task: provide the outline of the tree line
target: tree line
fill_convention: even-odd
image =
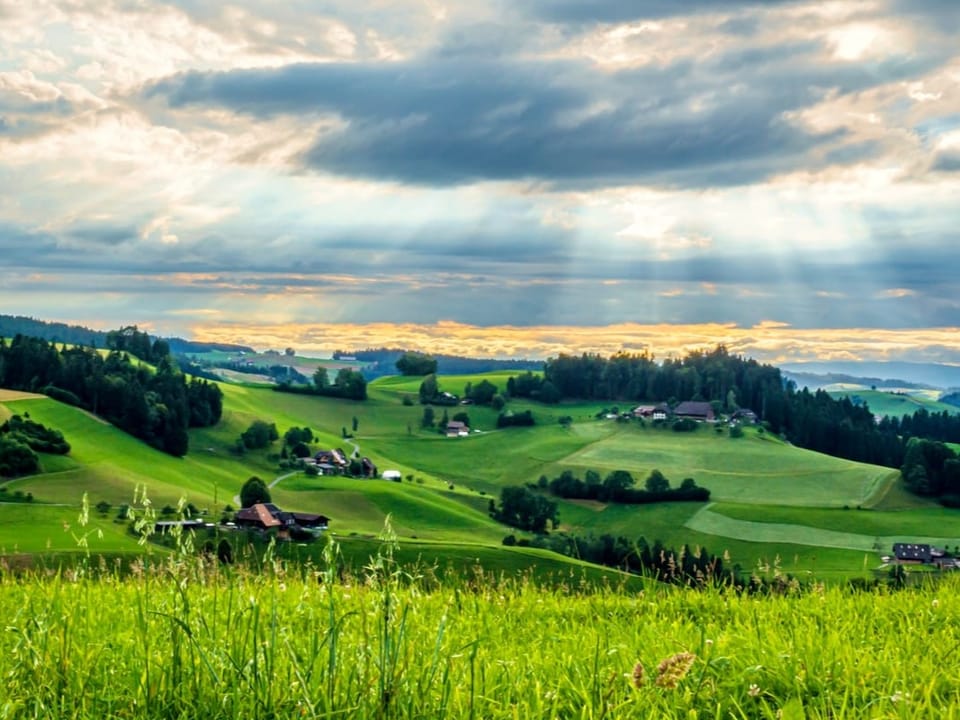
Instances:
[[[685,478],[679,487],[672,488],[669,481],[659,469],[653,469],[647,477],[643,488],[634,487],[636,481],[630,472],[625,470],[614,470],[603,479],[597,471],[590,470],[586,471],[584,480],[579,479],[571,470],[566,470],[551,480],[541,475],[539,486],[548,488],[552,494],[565,499],[586,499],[627,504],[643,504],[672,501],[686,501],[707,502],[710,497],[710,491],[697,485],[693,478]]]
[[[162,355],[163,341],[144,343],[143,334],[134,330],[114,337],[125,349],[114,348],[105,357],[92,348],[60,346],[46,340],[17,335],[9,345],[0,339],[0,387],[44,393],[54,399],[88,410],[154,447],[175,456],[184,456],[189,448],[188,428],[211,426],[218,422],[222,414],[222,392],[216,384],[194,377],[188,382],[169,353]],[[135,350],[148,356],[141,359],[155,363],[155,370],[130,359]]]
[[[332,383],[330,382],[327,369],[320,366],[313,374],[313,385],[298,385],[285,381],[273,386],[273,391],[307,395],[312,395],[357,400],[367,400],[367,383],[362,373],[348,368],[341,368]]]
[[[722,557],[713,555],[704,548],[691,549],[687,544],[679,551],[666,546],[658,539],[652,545],[642,536],[634,542],[625,537],[606,534],[599,536],[578,536],[565,534],[539,536],[531,540],[519,539],[512,535],[506,536],[502,543],[507,546],[527,546],[545,549],[570,557],[636,574],[652,576],[663,582],[698,587],[719,583],[723,584],[742,585],[734,568],[726,568]]]

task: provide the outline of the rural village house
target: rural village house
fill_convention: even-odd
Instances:
[[[258,503],[248,508],[243,508],[235,514],[234,521],[238,527],[244,527],[264,531],[276,529],[280,538],[289,539],[291,530],[323,531],[327,529],[330,520],[327,516],[316,514],[284,511],[272,503]]]
[[[709,402],[689,401],[683,401],[674,410],[674,415],[681,419],[685,418],[703,422],[712,422],[716,419],[712,406]]]
[[[934,565],[941,568],[960,568],[960,561],[943,549],[934,547],[928,544],[912,543],[893,543],[894,562],[898,564],[921,564]]]
[[[446,437],[463,437],[469,435],[469,428],[463,421],[448,421],[445,430]]]

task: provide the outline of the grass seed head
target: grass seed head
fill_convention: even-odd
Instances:
[[[676,688],[679,683],[688,673],[696,659],[696,655],[688,652],[682,652],[673,655],[661,661],[658,667],[658,673],[656,681],[656,686],[672,689]]]
[[[632,682],[635,688],[640,688],[643,686],[645,679],[645,670],[643,664],[638,661],[635,665],[632,672]]]

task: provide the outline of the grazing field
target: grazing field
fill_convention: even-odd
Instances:
[[[311,573],[267,561],[259,572],[209,567],[173,559],[152,561],[125,580],[106,570],[78,570],[26,579],[0,575],[0,607],[6,631],[0,635],[0,671],[4,678],[4,717],[132,718],[193,717],[256,720],[290,717],[403,718],[733,718],[737,719],[960,718],[960,683],[948,669],[959,640],[960,587],[956,576],[905,591],[862,592],[818,587],[801,593],[785,582],[779,594],[756,596],[715,589],[692,591],[636,580],[640,588],[596,583],[572,568],[560,583],[474,572],[438,574],[424,566],[412,580],[387,548],[357,574],[342,575],[322,561]]]

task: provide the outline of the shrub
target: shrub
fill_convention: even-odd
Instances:
[[[241,507],[246,508],[258,503],[267,503],[271,502],[271,496],[268,487],[260,477],[253,476],[246,481],[242,487],[240,493]]]

